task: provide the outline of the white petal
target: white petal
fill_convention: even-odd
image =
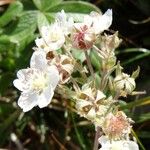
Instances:
[[[136,142],[132,141],[126,140],[113,141],[113,139],[110,143],[110,139],[109,141],[108,137],[104,136],[101,136],[99,139],[99,143],[100,143],[102,147],[101,146],[100,150],[110,150],[108,149],[113,150],[139,150],[139,148]]]
[[[101,145],[108,143],[109,141],[107,137],[102,135],[98,140]]]
[[[91,99],[94,100],[93,93],[92,89],[90,88],[88,88],[84,90],[83,91],[82,93],[86,95]]]
[[[87,25],[89,27],[92,25],[93,21],[92,17],[88,15],[85,15],[84,17],[84,21],[85,25]]]
[[[48,66],[48,71],[47,72],[48,76],[49,80],[48,78],[49,81],[48,81],[51,85],[53,89],[55,89],[60,79],[58,69],[57,70],[56,66],[50,66],[49,68]]]
[[[70,33],[71,33],[72,27],[73,29],[73,24],[74,22],[72,17],[68,18],[65,12],[64,11],[63,9],[61,12],[56,14],[56,20],[59,25],[61,28],[64,34],[67,35]]]
[[[130,82],[130,85],[131,83],[134,88],[136,85],[134,78],[128,78],[128,82]]]
[[[48,32],[49,34],[48,30],[49,32],[49,26],[42,26],[41,31],[42,37],[48,36]]]
[[[53,42],[49,42],[48,45],[51,51],[52,50],[59,50],[57,49],[61,48],[65,41],[65,37],[63,36],[62,35],[61,39],[57,40],[59,41]]]
[[[109,28],[112,23],[112,11],[113,10],[109,9],[101,16],[100,15],[98,20],[95,20],[94,26],[95,28],[95,33],[98,34]]]
[[[22,69],[17,72],[17,77],[22,80],[26,79],[25,78],[24,73],[25,69]]]
[[[40,96],[39,94],[38,101],[38,106],[41,108],[46,107],[51,101],[54,94],[53,88],[50,86],[52,85],[48,86],[49,87],[45,89],[41,94]]]
[[[77,99],[76,108],[80,110],[84,107],[90,105],[92,105],[92,103],[88,101],[80,99],[78,101]]]
[[[97,94],[96,101],[100,100],[106,97],[104,93],[99,90],[98,89]]]
[[[62,69],[63,69],[69,73],[70,75],[73,71],[74,66],[71,64],[64,64],[66,65],[62,65]]]
[[[42,71],[42,70],[46,70],[47,66],[46,53],[42,51],[35,51],[32,56],[30,62],[30,67],[33,68],[38,69]]]
[[[15,79],[13,82],[14,86],[21,91],[24,91],[23,85],[24,86],[22,82],[18,79]]]
[[[41,30],[42,37],[48,46],[50,50],[57,50],[64,44],[65,40],[64,34],[62,29],[59,25],[58,22],[54,22],[56,23],[49,25],[51,26],[43,26]]]
[[[37,95],[34,93],[28,93],[30,94],[26,93],[21,93],[21,94],[18,100],[18,105],[22,108],[24,112],[26,112],[30,110],[35,106],[37,105]]]
[[[129,141],[128,144],[129,150],[139,150],[138,144],[137,143],[133,141]]]
[[[87,116],[88,119],[94,119],[96,116],[95,108],[91,108],[89,112],[88,112],[86,116]]]
[[[45,44],[45,43],[43,39],[42,38],[38,38],[35,40],[35,44],[36,42],[37,47],[41,48],[46,45]]]
[[[58,12],[56,15],[56,20],[61,23],[64,23],[66,21],[67,17],[64,11],[65,10],[61,10],[61,12]]]

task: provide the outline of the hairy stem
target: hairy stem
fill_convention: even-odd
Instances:
[[[91,74],[94,79],[95,79],[94,71],[92,65],[88,54],[86,50],[84,51],[87,62],[88,67]]]
[[[97,130],[96,130],[94,143],[93,150],[98,150],[98,144],[99,146],[98,139],[100,137],[101,131],[100,127],[97,127]]]

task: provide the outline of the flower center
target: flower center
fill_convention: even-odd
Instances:
[[[52,32],[50,36],[52,42],[55,42],[61,39],[61,34],[57,33],[57,30],[56,33]]]
[[[40,74],[42,75],[35,76],[32,82],[32,89],[40,94],[44,89],[45,88],[47,87],[47,82],[46,78],[47,78],[44,74]]]

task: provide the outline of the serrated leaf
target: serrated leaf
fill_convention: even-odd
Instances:
[[[12,43],[16,44],[16,45],[19,50],[19,46],[22,50],[26,45],[26,44],[30,42],[26,42],[28,41],[28,38],[34,40],[32,39],[35,39],[30,37],[35,37],[34,34],[35,31],[37,27],[37,11],[26,11],[24,12],[23,12],[18,22],[18,23],[15,28],[8,37],[9,41]]]
[[[62,10],[62,9],[66,12],[82,13],[90,13],[91,11],[95,11],[100,12],[99,8],[92,4],[87,2],[79,1],[65,1],[61,3],[60,4],[55,6],[55,7],[50,8],[48,11],[51,12],[57,12]]]
[[[61,0],[33,0],[34,3],[37,8],[42,11],[46,11],[52,7],[54,7],[54,6],[59,4],[63,1]]]
[[[30,28],[31,30],[32,28],[34,32],[35,31],[37,26],[37,17],[38,11],[24,11],[21,15],[18,23],[15,28],[11,34],[12,35],[13,35],[20,32],[25,31],[23,30]]]
[[[0,27],[2,27],[6,25],[12,20],[16,17],[19,16],[23,9],[23,7],[22,3],[18,2],[20,1],[16,1],[12,3],[11,3],[6,11],[0,18]]]

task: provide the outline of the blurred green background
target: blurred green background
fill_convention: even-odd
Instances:
[[[141,67],[140,77],[137,80],[137,90],[142,91],[146,90],[146,95],[128,97],[125,101],[130,102],[122,109],[131,117],[135,120],[134,130],[141,142],[141,149],[150,150],[149,140],[150,142],[150,104],[150,77],[149,79],[150,71],[150,4],[150,0],[97,0],[75,1],[49,0],[20,0],[16,1],[8,0],[1,0],[0,3],[0,148],[15,150],[17,149],[21,150],[25,148],[27,149],[48,150],[64,150],[68,149],[75,150],[91,150],[93,145],[94,137],[94,126],[89,122],[83,118],[79,118],[74,112],[72,101],[60,97],[59,94],[54,97],[55,98],[50,106],[43,109],[35,108],[31,111],[23,114],[16,103],[19,95],[19,93],[13,86],[12,82],[16,77],[16,73],[19,69],[29,67],[29,60],[33,52],[32,48],[35,44],[34,42],[35,38],[39,36],[38,30],[44,23],[53,21],[55,13],[63,9],[77,20],[81,17],[77,17],[76,13],[80,15],[94,11],[99,11],[99,8],[103,13],[109,8],[113,8],[113,23],[110,29],[109,33],[114,33],[114,31],[119,31],[119,37],[123,39],[122,43],[116,51],[116,55],[123,65],[125,72],[130,73],[139,66]],[[11,136],[13,132],[18,139],[14,142]],[[96,65],[96,56],[92,56],[92,63]]]

